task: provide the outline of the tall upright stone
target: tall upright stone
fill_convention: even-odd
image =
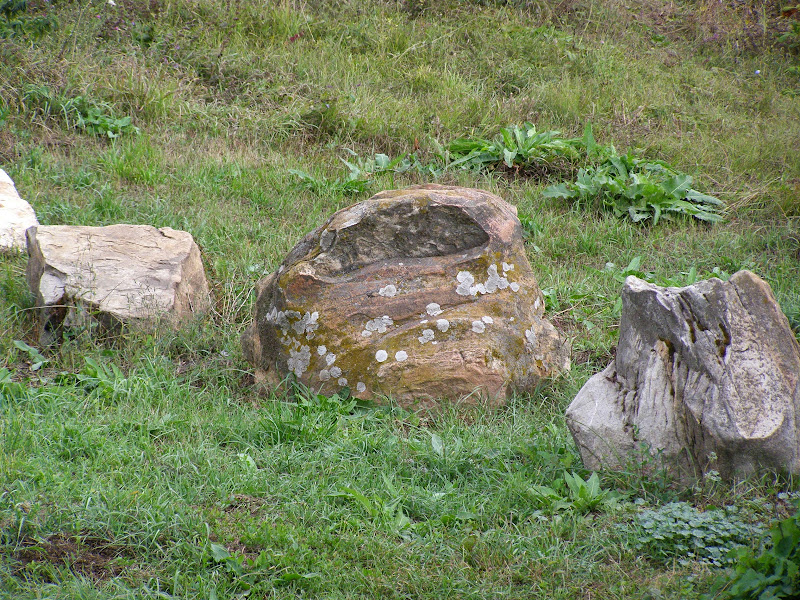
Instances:
[[[627,278],[622,294],[620,337],[615,360],[602,372],[589,379],[567,410],[567,421],[587,469],[616,468],[643,458],[636,455],[642,445],[651,452],[660,454],[678,476],[693,476],[712,469],[727,477],[746,476],[763,469],[800,475],[800,347],[768,284],[749,271],[739,271],[726,282],[715,278],[682,288],[662,288],[633,277]]]

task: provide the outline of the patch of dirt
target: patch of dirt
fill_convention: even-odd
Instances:
[[[26,540],[14,557],[21,562],[23,568],[32,563],[48,563],[58,566],[65,566],[73,572],[97,580],[106,580],[120,575],[125,568],[125,561],[119,560],[128,556],[122,547],[107,540],[89,536],[75,536],[59,533],[38,542],[32,539]]]

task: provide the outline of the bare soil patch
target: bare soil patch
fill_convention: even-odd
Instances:
[[[121,575],[128,561],[120,560],[130,556],[123,547],[107,540],[89,536],[73,535],[59,533],[40,541],[30,539],[25,541],[16,555],[21,564],[19,571],[31,563],[48,563],[58,566],[64,566],[74,573],[96,580],[105,580]]]

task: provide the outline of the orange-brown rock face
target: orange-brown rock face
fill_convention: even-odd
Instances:
[[[331,393],[348,386],[357,397],[390,396],[404,406],[431,406],[439,398],[502,401],[514,390],[529,391],[544,377],[554,376],[569,368],[569,347],[543,315],[544,301],[525,254],[516,209],[494,195],[479,190],[432,185],[379,193],[368,200],[335,213],[325,224],[304,238],[290,253],[278,270],[260,282],[254,322],[242,337],[246,358],[255,365],[258,379],[275,385],[291,373],[312,389]]]

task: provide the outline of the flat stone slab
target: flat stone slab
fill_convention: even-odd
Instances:
[[[325,224],[304,238],[290,253],[278,269],[259,283],[254,322],[242,338],[245,356],[255,366],[257,379],[275,386],[288,377],[295,377],[312,389],[329,394],[347,386],[359,398],[388,396],[406,407],[434,407],[439,399],[499,403],[516,391],[531,392],[542,378],[556,376],[569,368],[569,346],[544,317],[544,300],[525,253],[521,228],[515,208],[498,197],[480,190],[433,185],[384,192],[334,214]]]
[[[11,178],[4,170],[0,169],[0,252],[24,252],[26,248],[25,231],[30,227],[38,225],[38,221],[31,205],[20,197]]]
[[[59,340],[62,328],[68,326],[85,326],[87,318],[94,318],[104,325],[113,326],[123,322],[141,322],[166,319],[176,325],[209,308],[210,296],[199,249],[189,233],[165,227],[160,229],[145,225],[113,225],[104,227],[66,226],[40,226],[27,230],[28,263],[27,277],[30,288],[35,295],[40,319],[40,341],[45,345]]]
[[[750,271],[739,271],[726,282],[715,278],[682,288],[662,288],[630,276],[623,287],[620,335],[615,361],[585,384],[567,410],[567,422],[587,468],[624,468],[629,461],[640,462],[642,450],[660,455],[679,478],[694,477],[712,469],[729,478],[742,477],[764,470],[800,475],[800,347],[768,284]]]

